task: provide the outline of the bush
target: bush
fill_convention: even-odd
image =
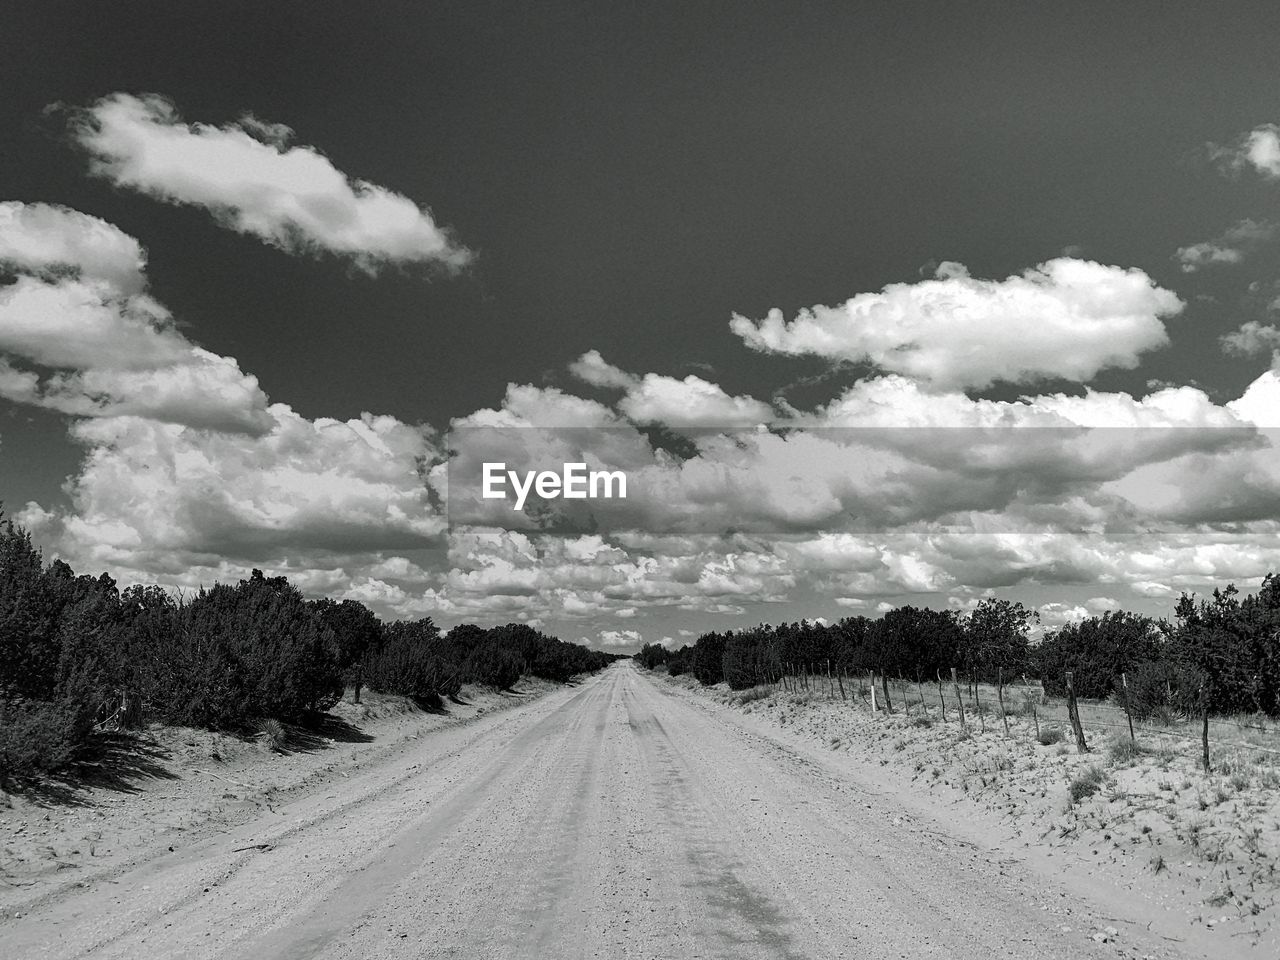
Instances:
[[[308,711],[328,709],[343,693],[334,635],[284,577],[266,578],[256,569],[251,578],[234,586],[219,584],[202,592],[180,612],[176,641],[158,654],[167,661],[165,702],[160,705],[161,717],[171,723],[218,728],[244,728],[265,717],[296,720]]]
[[[432,708],[440,707],[443,697],[455,694],[461,689],[460,666],[451,662],[444,656],[445,646],[441,641],[439,631],[430,618],[414,621],[399,621],[387,626],[385,641],[380,649],[370,657],[366,667],[366,681],[370,688],[380,692],[409,696]]]
[[[1110,742],[1107,747],[1107,754],[1112,761],[1118,763],[1130,763],[1149,752],[1143,747],[1127,737],[1117,737]]]
[[[1168,723],[1199,712],[1204,673],[1192,666],[1170,661],[1147,661],[1137,665],[1127,676],[1128,690],[1120,689],[1115,696],[1117,703],[1126,708],[1135,720],[1151,720]]]
[[[1037,742],[1043,746],[1049,746],[1060,743],[1064,738],[1064,734],[1061,728],[1050,726],[1042,727],[1037,736]]]
[[[283,752],[287,744],[288,737],[285,727],[277,720],[269,718],[261,723],[259,736],[273,752]]]
[[[1132,669],[1138,663],[1160,658],[1162,637],[1156,623],[1147,617],[1122,611],[1108,611],[1102,615],[1067,625],[1046,637],[1035,651],[1035,665],[1049,695],[1065,697],[1065,671],[1073,671],[1073,686],[1078,697],[1105,699],[1120,683],[1121,674]]]
[[[0,701],[0,783],[9,783],[59,768],[70,760],[82,742],[82,732],[78,729],[77,710],[69,704],[44,701]]]
[[[501,646],[495,642],[486,639],[468,653],[465,663],[464,672],[467,680],[497,690],[508,690],[521,678],[524,664],[518,654]]]
[[[1105,780],[1105,775],[1099,767],[1091,766],[1081,772],[1069,782],[1068,791],[1071,801],[1077,803],[1099,792]]]

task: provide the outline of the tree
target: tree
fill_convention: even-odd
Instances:
[[[1141,663],[1159,660],[1162,654],[1162,635],[1157,623],[1149,617],[1123,611],[1108,611],[1102,615],[1067,625],[1046,637],[1034,651],[1034,670],[1044,683],[1046,692],[1055,696],[1065,696],[1065,671],[1073,671],[1073,684],[1077,695],[1089,698],[1106,698],[1118,689],[1122,673],[1127,673]]]
[[[718,633],[707,633],[698,637],[693,647],[692,672],[697,680],[704,686],[714,685],[724,680],[723,656],[728,636]]]
[[[218,727],[237,727],[260,718],[296,719],[308,711],[327,709],[341,696],[342,686],[335,636],[284,577],[266,578],[260,570],[253,570],[251,578],[234,586],[219,584],[202,592],[182,610],[179,620],[179,642],[174,652],[187,660],[186,669],[169,673],[175,686],[166,710],[169,722]]]
[[[324,625],[333,633],[337,648],[337,666],[345,682],[354,686],[354,702],[359,703],[367,658],[381,646],[384,638],[384,626],[377,616],[360,602],[348,598],[339,602],[326,598],[311,602],[312,607]]]
[[[1032,623],[1038,622],[1038,614],[1019,603],[995,598],[988,598],[980,602],[966,620],[961,649],[966,669],[974,679],[994,682],[1001,673],[1007,678],[1024,672],[1029,662],[1029,629]]]

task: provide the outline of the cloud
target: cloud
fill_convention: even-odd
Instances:
[[[884,371],[900,373],[937,389],[984,388],[995,382],[1027,383],[1055,377],[1085,383],[1104,368],[1135,368],[1140,354],[1165,345],[1168,338],[1161,318],[1177,314],[1183,307],[1176,294],[1158,287],[1143,271],[1060,257],[1003,280],[976,280],[953,264],[935,279],[887,285],[881,292],[859,294],[837,307],[818,306],[803,311],[788,323],[776,308],[759,322],[735,314],[729,327],[751,348],[768,353],[821,356],[831,360],[867,362]]]
[[[729,428],[750,426],[771,421],[775,416],[771,405],[747,396],[731,396],[719,386],[693,374],[681,379],[650,373],[640,376],[630,374],[606,362],[598,351],[590,350],[570,365],[570,371],[581,380],[595,386],[626,391],[617,404],[617,410],[635,422],[642,424],[661,424],[674,428]]]
[[[289,253],[326,253],[347,259],[370,274],[386,265],[431,263],[454,269],[466,264],[472,255],[435,222],[430,212],[403,195],[343,173],[313,146],[287,146],[293,132],[285,125],[265,123],[251,115],[221,127],[182,121],[173,102],[161,96],[115,93],[72,115],[71,136],[92,157],[92,173],[165,202],[205,208],[225,227],[256,237]]]
[[[597,387],[617,389],[627,389],[632,387],[638,382],[638,378],[606,362],[598,350],[591,349],[569,365],[570,372],[580,380]]]
[[[1209,266],[1240,263],[1246,254],[1261,244],[1275,237],[1280,226],[1271,222],[1243,219],[1216,238],[1192,245],[1179,248],[1174,257],[1180,264],[1183,272],[1192,273]]]
[[[130,570],[149,576],[175,576],[222,561],[280,566],[308,556],[314,569],[334,569],[368,553],[368,575],[414,580],[418,573],[410,563],[371,554],[425,547],[438,537],[444,525],[416,465],[436,454],[430,434],[389,417],[364,416],[354,421],[308,420],[279,403],[272,406],[273,429],[261,436],[203,430],[137,417],[78,421],[71,429],[72,438],[86,447],[85,461],[68,489],[74,508],[65,516],[48,515],[42,525],[62,553],[90,569]]]
[[[256,378],[241,371],[235,360],[201,349],[181,334],[166,308],[145,292],[144,254],[138,242],[106,222],[64,207],[10,202],[0,205],[0,259],[17,277],[0,291],[0,397],[81,417],[139,416],[204,428],[259,434],[271,428],[268,402]],[[17,364],[36,366],[42,370],[21,369]]]
[[[1263,324],[1258,321],[1248,321],[1234,331],[1219,338],[1223,351],[1229,355],[1246,357],[1253,356],[1267,352],[1280,350],[1280,329],[1272,325]]]
[[[1210,153],[1226,169],[1233,172],[1249,168],[1266,178],[1280,178],[1280,125],[1268,123],[1260,125],[1244,135],[1233,144],[1226,146],[1210,145]]]
[[[639,646],[643,644],[643,635],[637,630],[602,630],[599,634],[599,645],[603,647],[618,647]]]
[[[53,280],[65,277],[69,271],[78,278],[103,281],[124,296],[141,293],[145,287],[145,254],[137,240],[105,221],[60,205],[0,201],[0,267]]]

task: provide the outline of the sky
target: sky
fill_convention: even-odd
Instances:
[[[992,592],[1036,606],[1047,627],[1119,607],[1168,616],[1179,592],[1258,583],[1277,563],[1280,311],[1280,10],[1267,3],[377,3],[163,3],[29,3],[8,13],[0,42],[0,500],[46,550],[84,571],[189,590],[259,568],[288,575],[311,595],[352,596],[388,617],[431,616],[440,623],[521,621],[614,650],[781,619],[835,618],[907,603],[964,610]],[[534,468],[577,457],[628,470],[632,494],[559,524],[540,514],[463,516],[458,492],[478,461],[462,440]]]

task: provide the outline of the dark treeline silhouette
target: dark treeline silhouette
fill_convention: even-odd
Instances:
[[[1267,575],[1258,594],[1241,597],[1234,584],[1214,591],[1210,600],[1183,594],[1170,621],[1114,610],[1052,631],[1035,643],[1030,636],[1036,614],[1019,603],[993,598],[983,600],[969,614],[902,606],[873,619],[858,615],[828,625],[806,621],[702,635],[692,644],[673,651],[652,643],[639,650],[634,659],[651,669],[663,664],[670,674],[690,673],[705,686],[723,682],[735,690],[777,681],[784,676],[869,673],[911,681],[949,679],[952,668],[966,682],[1009,683],[1028,677],[1040,680],[1050,695],[1064,695],[1066,673],[1070,670],[1076,695],[1092,698],[1115,697],[1139,717],[1197,714],[1259,713],[1280,717],[1280,577]]]
[[[430,618],[385,624],[359,601],[308,600],[284,577],[265,577],[260,570],[236,584],[219,584],[180,600],[157,586],[120,589],[108,575],[78,576],[60,559],[47,566],[27,532],[0,515],[0,783],[37,771],[52,770],[69,761],[95,728],[131,729],[152,722],[248,732],[268,718],[295,723],[333,706],[351,685],[358,703],[362,687],[412,697],[426,707],[438,708],[467,682],[505,690],[526,674],[558,682],[604,667],[616,657],[548,636],[524,624],[510,624],[489,629],[463,624],[443,634]]]

